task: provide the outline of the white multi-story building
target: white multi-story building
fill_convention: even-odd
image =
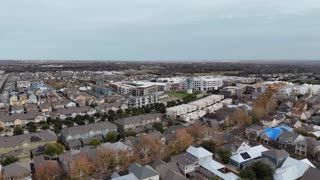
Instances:
[[[184,104],[168,108],[167,107],[166,113],[167,117],[174,118],[182,118],[183,120],[187,119],[187,121],[197,119],[195,118],[191,118],[194,117],[202,117],[205,113],[203,115],[203,112],[207,112],[208,111],[207,107],[208,108],[213,111],[220,108],[224,105],[224,102],[228,104],[230,102],[227,102],[223,95],[210,95],[210,96],[191,102],[187,104]],[[214,104],[222,103],[219,105],[212,107],[210,107],[214,105]],[[200,110],[205,110],[203,111]]]
[[[27,88],[31,86],[31,82],[29,81],[17,81],[16,84],[17,84],[17,88]]]
[[[290,84],[286,86],[284,86],[279,88],[278,91],[279,92],[287,96],[296,95],[304,95],[308,93],[310,93],[312,95],[316,95],[320,93],[320,85],[316,85],[308,84],[298,85]]]
[[[125,100],[125,104],[130,108],[141,108],[141,107],[156,103],[158,102],[158,95],[154,94],[150,94],[152,95],[138,96],[133,96],[129,97],[126,99]]]
[[[223,84],[222,78],[218,77],[210,76],[199,76],[201,77],[196,77],[190,78],[184,77],[164,78],[160,78],[156,81],[160,82],[167,83],[168,88],[166,89],[171,90],[187,90],[188,88],[187,82],[188,80],[193,84],[189,84],[189,88],[192,87],[192,90],[195,91],[203,91],[216,90],[224,85]]]

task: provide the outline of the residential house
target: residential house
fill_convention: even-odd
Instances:
[[[66,143],[66,146],[71,150],[78,150],[84,147],[84,145],[82,141],[80,140],[82,139],[73,139],[75,140],[71,140]]]
[[[166,142],[166,138],[165,137],[161,132],[157,131],[152,131],[146,134],[146,136],[147,136],[155,140],[156,140],[160,141],[164,146]]]
[[[299,178],[299,180],[307,180],[316,179],[320,179],[320,170],[317,168],[310,168],[306,171],[305,172],[302,177]]]
[[[109,150],[114,152],[116,154],[122,152],[128,153],[126,154],[131,157],[133,156],[133,148],[124,143],[120,141],[117,142],[111,143],[109,143],[109,142],[101,144],[102,145],[98,146]]]
[[[25,110],[24,111],[24,106],[18,105],[14,105],[16,106],[11,106],[11,113],[14,114],[23,114]]]
[[[162,114],[160,113],[154,113],[152,114],[148,114],[136,116],[128,117],[123,119],[117,120],[114,122],[120,129],[127,130],[132,129],[150,124],[152,124],[156,122],[161,122],[162,116]]]
[[[264,128],[261,126],[254,124],[246,128],[245,134],[248,139],[251,140],[258,141],[259,139],[259,138],[265,129],[266,128]]]
[[[299,160],[289,157],[288,156],[280,168],[276,169],[276,170],[273,176],[273,179],[278,180],[282,180],[297,179],[303,176],[303,175],[307,170],[313,166],[310,162],[306,162],[305,160]]]
[[[67,117],[71,117],[73,118],[77,116],[78,115],[82,116],[87,115],[85,114],[91,115],[95,113],[95,111],[90,111],[93,109],[87,106],[81,106],[79,107],[71,107],[67,109],[58,109],[53,113],[51,113],[51,116],[54,117],[58,117],[63,120],[67,118]]]
[[[293,108],[295,110],[305,112],[303,111],[307,111],[308,107],[308,103],[300,101],[299,101],[296,103],[295,104]]]
[[[55,110],[60,109],[64,109],[66,104],[69,102],[63,102],[65,101],[60,102],[62,101],[56,101],[58,102],[53,102],[52,104],[52,108]]]
[[[284,119],[285,118],[283,114],[279,113],[277,114],[276,114],[272,116],[266,116],[261,119],[261,121],[263,125],[263,126],[268,127],[274,127],[279,125]]]
[[[36,174],[42,166],[43,167],[49,167],[57,171],[62,171],[61,167],[60,166],[58,161],[56,160],[51,160],[51,158],[50,157],[41,155],[41,156],[34,157],[33,160],[34,173]],[[56,177],[56,179],[61,178],[61,176],[60,178],[58,173]]]
[[[314,125],[304,125],[306,126],[302,126],[298,128],[296,128],[297,131],[301,131],[307,133],[307,134],[311,134],[315,132],[320,131],[320,126]]]
[[[94,102],[95,102],[96,98],[95,97],[90,95],[86,93],[82,93],[82,94],[76,96],[74,100],[74,102],[76,102],[79,106],[83,106],[87,104],[89,105]]]
[[[69,141],[77,139],[86,139],[99,135],[105,135],[109,132],[113,131],[117,131],[117,126],[107,121],[106,122],[102,122],[84,125],[82,126],[78,126],[67,128],[62,129],[61,134],[61,141],[66,144]]]
[[[174,134],[175,132],[181,129],[185,129],[189,127],[181,124],[180,125],[176,125],[166,128],[163,133],[165,136],[168,135]]]
[[[258,146],[251,147],[240,153],[235,154],[230,157],[230,164],[231,164],[241,169],[247,165],[245,164],[248,164],[262,157],[262,152],[264,152],[268,150],[268,149],[261,145],[256,145]]]
[[[222,108],[213,113],[209,113],[203,116],[203,121],[209,125],[212,126],[219,126],[225,123],[225,120],[227,124],[229,119],[229,118],[233,110],[229,108]]]
[[[30,112],[34,111],[38,111],[39,113],[39,109],[37,104],[26,104],[25,106],[27,113]]]
[[[275,143],[278,139],[281,133],[285,130],[292,131],[292,128],[286,128],[285,126],[281,126],[281,127],[270,128],[266,128],[262,134],[260,138],[260,142],[264,143],[265,144],[270,144]]]
[[[97,111],[95,112],[102,114],[106,112],[106,104],[101,104],[93,108]]]
[[[19,95],[19,99],[23,105],[24,103],[25,105],[25,102],[28,98],[26,93],[22,93],[20,94]]]
[[[65,104],[66,109],[67,108],[76,107],[77,106],[75,102],[69,102]]]
[[[34,133],[19,135],[7,137],[0,137],[0,154],[7,153],[13,150],[24,149],[31,149],[39,146],[42,145],[50,143],[54,143],[57,141],[57,137],[54,132],[53,132],[49,130],[45,130],[37,133]]]
[[[293,107],[293,105],[292,101],[288,100],[289,101],[285,101],[281,103],[278,107],[278,112],[285,113],[287,113],[291,111]]]
[[[18,149],[10,151],[2,155],[1,158],[2,160],[9,156],[12,156],[18,158],[20,160],[26,160],[30,159],[30,151],[29,149],[21,148],[23,149]]]
[[[132,173],[131,173],[121,176],[116,172],[114,172],[113,174],[112,172],[111,179],[112,180],[140,180]]]
[[[288,114],[289,117],[296,118],[302,120],[306,120],[312,116],[313,112],[312,110],[308,111],[300,111],[293,109],[295,110],[293,110],[289,113]]]
[[[280,167],[282,164],[290,155],[289,153],[282,149],[280,150],[273,149],[269,150],[262,152],[262,158],[266,158],[270,160],[271,160],[271,162],[275,164],[276,167]]]
[[[141,165],[137,163],[134,163],[130,165],[128,169],[129,173],[131,173],[135,176],[140,180],[160,180],[159,173],[150,166],[148,165]]]
[[[294,119],[288,118],[284,120],[281,124],[281,125],[285,125],[290,127],[293,128],[298,128],[302,126],[302,122],[298,119]]]
[[[104,82],[98,81],[93,87],[92,85],[92,90],[96,93],[107,96],[112,95],[112,89],[108,87],[107,88],[104,84]]]
[[[86,157],[91,160],[93,160],[96,154],[96,149],[94,148],[88,147],[84,147],[79,150],[67,151],[62,154],[58,156],[58,161],[62,170],[65,174],[74,178],[78,178],[79,173],[75,165],[76,165],[75,163],[79,156],[80,157]]]
[[[319,162],[320,158],[320,142],[313,138],[309,137],[305,137],[305,140],[298,142],[295,147],[295,154],[300,155],[298,156],[311,157],[317,159]]]
[[[111,95],[113,96],[109,96],[105,97],[105,102],[108,103],[123,102],[125,98],[123,96],[115,95]]]
[[[13,180],[17,179],[22,180],[27,180],[31,179],[31,171],[30,162],[28,161],[19,161],[15,162],[6,166],[3,166],[1,170],[2,172],[3,179],[9,180]]]
[[[247,140],[245,140],[239,137],[237,137],[230,135],[225,135],[225,141],[224,148],[229,150],[232,154],[233,155],[237,154],[238,153],[244,152],[251,148],[249,145],[249,141]]]
[[[171,180],[188,180],[188,178],[187,178],[182,174],[180,170],[177,166],[175,162],[171,161],[166,163],[164,161],[160,160],[155,160],[151,165],[160,175],[160,179]]]
[[[10,115],[4,114],[0,115],[0,126],[4,128],[10,128],[16,126],[24,126],[29,122],[33,122],[37,123],[42,121],[46,121],[46,118],[48,118],[39,112],[33,112],[35,111],[24,114],[16,114]]]
[[[212,153],[201,147],[195,148],[197,147],[190,146],[186,151],[186,153],[184,153],[171,157],[171,161],[176,163],[178,167],[182,172],[184,175],[191,176],[192,178],[193,174],[195,174],[205,178],[208,179],[215,177],[220,178],[226,180],[235,180],[239,178],[236,175],[231,172],[227,171],[225,166],[216,161],[212,159]]]
[[[14,106],[15,105],[22,105],[22,102],[18,99],[18,95],[14,94],[12,94],[9,99],[10,105]]]
[[[118,102],[114,102],[116,103],[110,103],[106,104],[105,109],[106,113],[107,112],[110,110],[116,111],[120,109],[123,110],[127,109],[128,107],[126,104]]]
[[[41,103],[40,105],[39,103],[39,108],[41,111],[42,112],[52,112],[52,108],[50,103]]]
[[[37,96],[33,93],[28,93],[28,98],[29,99],[25,100],[25,104],[37,104],[38,100],[37,101]]]
[[[315,115],[317,116],[313,116],[306,120],[306,123],[310,125],[312,124],[313,125],[320,125],[320,115]]]
[[[283,131],[279,136],[279,138],[277,142],[277,144],[279,148],[283,148],[290,152],[294,152],[295,151],[295,147],[298,142],[305,140],[304,136],[301,135],[294,132],[287,131]]]

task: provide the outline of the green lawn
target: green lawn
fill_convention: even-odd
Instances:
[[[173,91],[166,93],[170,96],[178,98],[182,98],[181,99],[189,95],[189,93],[188,95],[186,91]]]

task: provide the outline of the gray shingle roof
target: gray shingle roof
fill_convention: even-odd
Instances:
[[[13,121],[17,119],[28,120],[32,120],[36,118],[37,116],[42,115],[43,117],[43,113],[42,113],[35,111],[31,111],[25,114],[11,114],[13,115],[1,114],[0,117],[0,121],[5,122],[9,122]]]
[[[57,141],[57,137],[54,132],[53,132],[49,130],[45,130],[37,133],[26,134],[14,136],[6,137],[0,137],[0,148],[5,148],[15,146],[17,146],[26,141],[32,142],[33,141],[42,141],[46,142],[51,141]]]
[[[73,136],[75,135],[88,133],[88,132],[93,130],[94,131],[109,129],[110,130],[116,130],[117,128],[117,126],[107,121],[106,122],[102,122],[90,124],[84,125],[82,126],[78,126],[67,128],[62,129],[61,134],[66,137],[69,136]]]
[[[292,137],[294,141],[299,135],[299,134],[292,132],[288,131],[284,131],[280,134],[279,138],[286,138],[284,139],[291,138]]]
[[[145,179],[155,176],[160,174],[156,171],[150,166],[149,165],[145,165],[143,166],[137,163],[134,163],[129,166],[129,171],[133,173],[138,179]]]
[[[117,120],[113,123],[120,125],[125,126],[123,125],[134,124],[139,123],[145,120],[152,120],[156,118],[161,118],[163,114],[159,113],[154,113],[152,114],[148,114],[136,116],[128,117],[123,119]]]
[[[282,149],[280,150],[273,149],[269,150],[261,153],[266,155],[268,156],[276,159],[280,159],[286,157],[290,156],[289,155],[289,153]]]
[[[158,172],[159,172],[160,176],[161,179],[170,180],[186,180],[188,179],[184,176],[182,174],[175,162],[171,161],[167,163],[164,162],[160,160],[156,160],[152,165],[153,168]]]
[[[309,168],[300,179],[301,180],[309,180],[316,179],[320,179],[320,170],[316,168]]]
[[[23,174],[29,174],[31,173],[30,162],[28,161],[19,161],[14,163],[3,167],[3,171],[5,178],[15,177],[15,176]],[[17,173],[18,172],[20,173]]]

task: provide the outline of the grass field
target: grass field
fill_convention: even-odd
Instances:
[[[173,91],[166,93],[170,96],[178,98],[182,98],[181,99],[189,95],[189,93],[188,95],[186,91]]]

